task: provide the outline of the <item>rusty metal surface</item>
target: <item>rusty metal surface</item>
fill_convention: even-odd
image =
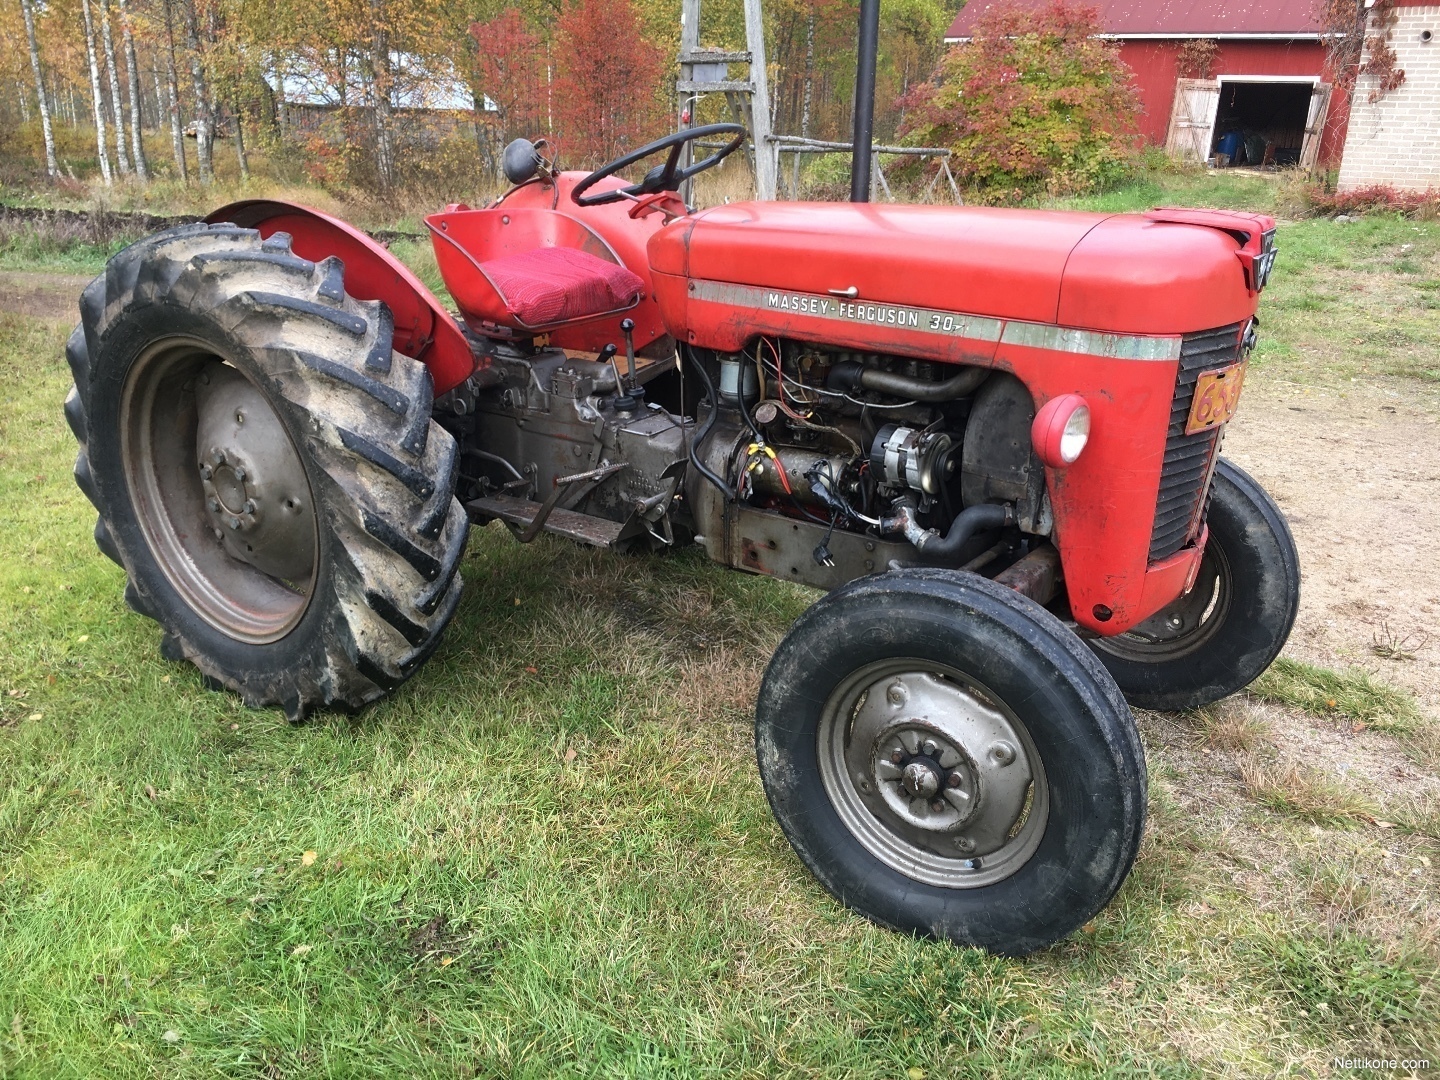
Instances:
[[[605,548],[612,546],[619,537],[624,527],[622,523],[561,509],[552,509],[543,524],[544,530],[588,545]],[[485,520],[498,519],[513,527],[526,529],[534,522],[542,504],[533,501],[505,496],[492,496],[471,501],[466,505],[472,516]]]
[[[1051,545],[1045,544],[1030,552],[994,578],[995,582],[1031,598],[1042,605],[1048,603],[1056,595],[1061,577],[1061,561],[1057,549]]]
[[[1193,435],[1217,427],[1231,420],[1237,410],[1248,362],[1242,361],[1221,369],[1202,373],[1197,380],[1184,434]]]

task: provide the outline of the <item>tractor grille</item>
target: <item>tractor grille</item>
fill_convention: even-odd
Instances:
[[[1232,325],[1191,334],[1183,337],[1176,389],[1172,405],[1149,555],[1151,562],[1164,559],[1180,550],[1193,536],[1204,516],[1213,461],[1218,449],[1223,427],[1187,436],[1184,432],[1199,374],[1237,361],[1240,348],[1240,324]]]

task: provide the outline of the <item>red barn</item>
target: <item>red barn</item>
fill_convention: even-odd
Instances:
[[[1119,42],[1122,60],[1133,70],[1144,110],[1139,127],[1152,144],[1167,146],[1177,156],[1201,161],[1228,147],[1234,164],[1298,164],[1329,169],[1340,165],[1350,107],[1342,91],[1328,83],[1318,18],[1319,0],[1269,0],[1248,4],[1224,0],[1094,0],[1105,36]],[[977,18],[997,0],[969,0],[946,35],[946,43],[967,41]],[[1017,0],[1037,9],[1049,0]],[[1214,42],[1213,48],[1197,48],[1195,42]]]

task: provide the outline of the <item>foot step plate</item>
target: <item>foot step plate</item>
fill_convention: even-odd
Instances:
[[[616,542],[624,527],[622,523],[558,508],[554,508],[543,526],[544,530],[586,544],[598,547],[610,547]],[[497,518],[515,526],[526,527],[532,522],[541,504],[534,501],[506,496],[493,496],[468,502],[467,507],[473,517]]]

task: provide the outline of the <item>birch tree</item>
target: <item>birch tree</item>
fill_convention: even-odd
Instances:
[[[100,0],[102,40],[115,124],[115,144],[118,169],[121,176],[128,175],[131,170],[126,146],[120,83],[111,27],[109,0]]]
[[[135,171],[141,181],[146,182],[150,179],[148,164],[143,143],[141,96],[141,85],[133,32],[126,0],[118,0],[121,24],[122,42],[129,86],[129,105],[132,147]]]
[[[113,184],[113,179],[106,141],[106,130],[104,107],[95,48],[93,20],[89,0],[81,0],[81,5],[90,80],[99,162],[103,181],[107,187]]]
[[[190,54],[190,65],[195,101],[197,159],[200,183],[209,185],[213,179],[211,156],[211,124],[212,118],[202,55],[200,49],[198,23],[194,0],[184,0],[186,20],[186,41]]]
[[[173,21],[172,0],[162,0],[166,40],[164,55],[166,65],[167,89],[166,109],[171,133],[174,157],[182,183],[188,184],[188,169],[180,114],[175,49],[175,39]]]
[[[31,0],[21,0],[21,4],[28,43],[29,55],[35,81],[46,158],[47,174],[52,178],[57,178],[59,174],[55,144],[36,34]]]

